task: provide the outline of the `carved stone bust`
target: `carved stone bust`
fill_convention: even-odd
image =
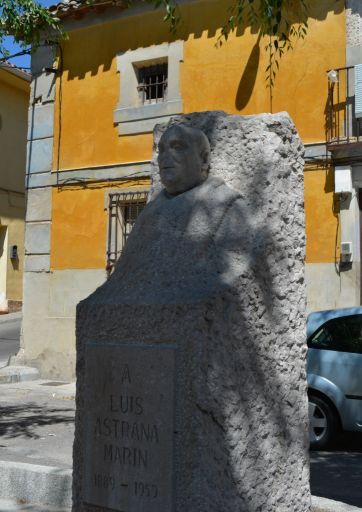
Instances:
[[[158,512],[167,510],[209,512],[247,511],[252,512],[310,512],[310,502],[305,365],[305,322],[303,178],[303,148],[288,114],[243,116],[201,111],[178,118],[171,127],[160,126],[154,133],[159,146],[158,160],[163,189],[159,191],[157,165],[153,165],[156,193],[139,216],[110,279],[77,307],[77,420],[74,450],[74,512],[89,512],[92,502],[101,511],[118,510]],[[157,425],[157,442],[122,433],[112,434],[96,425],[106,425],[110,414],[127,425]],[[131,410],[120,415],[103,398],[120,394],[141,398],[144,409],[140,415]],[[158,493],[151,499],[144,493],[131,491],[135,482],[144,482]],[[94,485],[95,475],[114,475],[115,486]],[[147,463],[129,463],[127,453],[137,454],[147,449]],[[212,157],[208,176],[210,148],[204,132],[209,134]],[[127,363],[130,373],[121,371]]]
[[[205,181],[208,176],[210,153],[210,147],[209,142],[205,134],[201,130],[186,126],[182,125],[174,125],[167,129],[160,139],[159,146],[159,154],[158,159],[161,181],[168,194],[173,195],[179,194],[191,189]]]

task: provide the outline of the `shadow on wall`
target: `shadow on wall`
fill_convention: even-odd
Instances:
[[[239,84],[236,97],[235,105],[237,110],[241,111],[246,107],[251,97],[254,87],[259,66],[260,54],[260,43],[261,35],[259,34],[257,41],[254,46],[250,55]]]
[[[19,259],[17,256],[16,258],[12,258],[10,259],[12,266],[13,270],[19,271],[17,270],[19,270]]]
[[[5,240],[6,242],[7,227],[5,226],[0,226],[0,257],[1,259],[4,255],[5,248],[6,245]]]
[[[119,25],[115,23],[108,23],[106,30],[93,29],[90,40],[82,31],[71,32],[70,39],[63,43],[64,62],[63,67],[64,71],[68,71],[67,78],[69,80],[85,78],[86,74],[96,75],[100,72],[109,71],[116,54],[122,52],[139,48],[142,40],[143,47],[147,47],[181,39],[185,40],[201,38],[206,32],[208,38],[215,38],[222,26],[227,21],[228,13],[224,3],[222,6],[216,6],[215,2],[211,2],[209,6],[203,2],[202,4],[190,3],[182,6],[182,21],[175,35],[169,34],[169,25],[162,21],[162,13],[151,11],[143,16],[148,17],[147,25],[156,27],[157,30],[144,30],[145,23],[141,23],[139,17],[131,18],[124,18],[125,30],[119,30]],[[332,12],[339,14],[345,9],[343,0],[331,1],[325,2],[309,2],[308,7],[309,18],[322,21]],[[255,70],[251,67],[257,64],[258,58],[258,48],[254,48],[249,59],[245,79],[241,78],[240,85],[245,85],[247,74],[249,80],[255,80]],[[296,7],[287,16],[291,24],[305,22],[305,11],[300,7]],[[247,98],[248,92],[244,93],[240,90],[236,108],[241,109]],[[236,30],[237,37],[241,37],[250,26],[249,21]],[[119,14],[119,10],[116,6],[107,10],[110,16]],[[251,32],[257,35],[260,31],[260,25],[256,25]],[[215,16],[205,16],[205,11],[215,12]],[[90,18],[98,15],[89,14]],[[127,25],[132,25],[131,30]]]
[[[325,193],[329,193],[334,192],[334,167],[330,166],[326,168],[326,178],[325,182],[324,191]]]

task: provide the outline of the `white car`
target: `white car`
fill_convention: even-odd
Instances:
[[[339,430],[350,431],[362,431],[362,307],[356,307],[311,313],[308,317],[307,324],[307,341],[308,345],[307,368],[309,402],[310,444],[312,449],[322,449],[330,443]]]

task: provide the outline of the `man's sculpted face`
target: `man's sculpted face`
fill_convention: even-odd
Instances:
[[[159,154],[158,159],[161,181],[166,190],[169,194],[176,195],[186,191],[198,185],[206,179],[208,174],[209,149],[209,145],[205,135],[200,130],[178,125],[174,125],[166,130],[162,136],[159,143]]]

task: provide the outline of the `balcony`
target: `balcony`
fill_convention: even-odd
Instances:
[[[326,129],[327,147],[329,151],[334,151],[338,149],[357,148],[362,145],[362,116],[360,119],[361,111],[356,114],[355,73],[355,66],[339,68],[328,71],[328,94],[326,114]],[[357,95],[362,96],[362,83],[357,85],[361,90],[357,90]]]

